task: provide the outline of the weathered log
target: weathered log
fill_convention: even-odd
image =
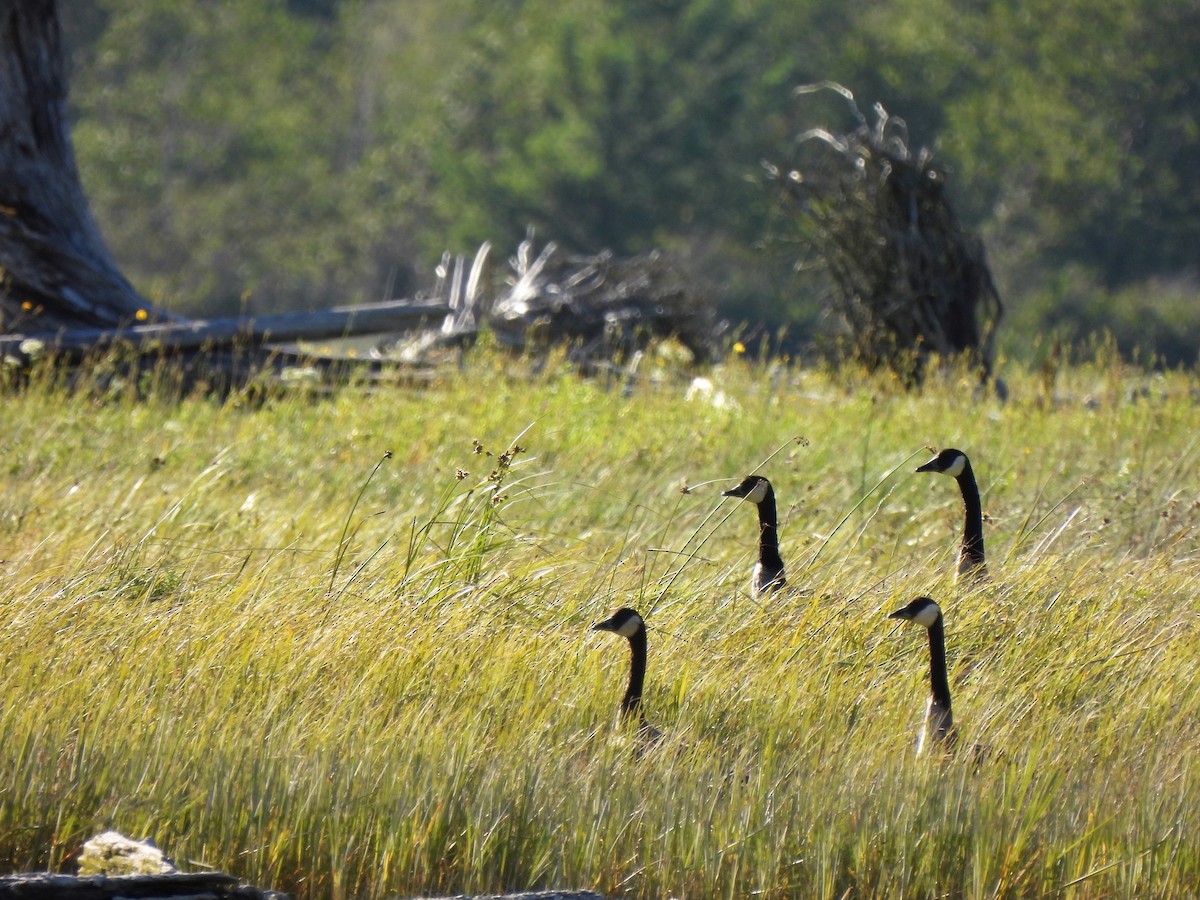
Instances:
[[[116,900],[123,897],[132,900],[168,900],[172,898],[211,898],[215,900],[286,900],[286,894],[241,885],[235,877],[219,872],[121,876],[73,876],[42,873],[0,876],[0,900]]]
[[[153,351],[172,353],[190,352],[235,345],[246,348],[303,341],[314,341],[406,330],[444,318],[450,311],[446,303],[393,301],[312,312],[287,313],[246,318],[194,320],[109,329],[73,329],[0,337],[0,355],[24,363],[38,354],[75,358],[116,345],[126,345],[138,354]]]
[[[234,877],[217,872],[211,873],[113,877],[97,876],[82,877],[47,874],[0,876],[0,900],[117,900],[124,897],[133,900],[161,900],[210,898],[214,900],[287,900],[287,894],[240,885]],[[550,890],[501,894],[457,895],[453,897],[421,898],[416,900],[606,900],[605,895],[590,891]]]

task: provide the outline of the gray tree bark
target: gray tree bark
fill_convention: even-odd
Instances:
[[[174,318],[142,298],[119,271],[92,215],[79,178],[66,113],[66,83],[61,31],[56,0],[0,0],[0,332],[47,332],[63,327],[119,327],[135,322],[162,322]]]

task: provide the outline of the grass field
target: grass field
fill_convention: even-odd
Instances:
[[[710,374],[728,404],[685,400],[686,381],[670,375],[625,395],[551,365],[535,376],[518,363],[483,353],[433,385],[276,396],[258,404],[62,391],[40,380],[0,406],[0,735],[0,868],[68,870],[82,840],[107,827],[153,839],[186,867],[213,866],[300,897],[355,897],[567,886],[645,897],[1193,896],[1200,881],[1200,600],[1200,408],[1194,375],[1149,375],[1106,358],[1059,373],[1054,401],[1040,375],[1006,366],[1012,399],[977,398],[964,377],[945,375],[917,395],[865,376],[734,363]],[[929,679],[925,635],[885,616],[921,592],[943,603],[960,740],[990,749],[978,770],[967,752],[946,762],[912,754]],[[962,513],[954,481],[912,472],[934,446],[968,451],[981,482],[991,583],[968,592],[952,576]],[[776,484],[791,591],[757,605],[747,593],[757,531],[753,508],[718,494],[756,467]],[[616,714],[629,663],[623,640],[587,627],[623,604],[639,608],[651,629],[645,712],[668,739],[640,758]]]

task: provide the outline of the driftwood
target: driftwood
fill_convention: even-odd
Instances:
[[[644,347],[651,337],[673,337],[689,349],[697,361],[712,357],[715,314],[710,300],[701,294],[686,274],[665,256],[656,252],[632,258],[619,259],[607,251],[591,257],[560,256],[554,243],[548,243],[535,258],[531,239],[525,240],[510,263],[512,271],[508,290],[493,303],[486,321],[502,345],[521,350],[566,343],[574,360],[586,364],[598,361],[621,361]]]
[[[482,322],[489,307],[486,273],[491,244],[484,241],[469,266],[465,255],[454,257],[447,251],[436,269],[437,280],[431,295],[418,298],[420,302],[434,304],[442,309],[444,316],[439,327],[435,329],[427,328],[411,334],[382,336],[373,349],[372,357],[407,364],[437,364],[437,351],[449,347],[457,348],[459,352],[475,342]]]
[[[340,352],[342,339],[419,328],[447,317],[447,306],[434,302],[395,301],[308,313],[290,313],[241,319],[194,320],[117,329],[63,329],[54,333],[0,336],[0,357],[9,383],[22,384],[36,359],[48,359],[66,368],[68,382],[108,389],[115,385],[142,384],[142,375],[150,374],[154,388],[182,394],[197,392],[219,395],[270,382],[312,384],[361,377],[372,377],[394,364],[390,360],[351,351]],[[296,341],[315,345],[325,341],[333,346],[302,349]]]
[[[83,844],[78,860],[79,874],[74,876],[49,873],[35,873],[0,876],[0,898],[25,898],[29,900],[117,900],[121,898],[142,898],[149,900],[180,898],[219,900],[287,900],[286,894],[242,885],[235,877],[219,872],[180,873],[173,862],[149,839],[135,840],[112,829],[91,837]]]
[[[445,317],[449,311],[447,304],[436,302],[394,301],[313,312],[298,312],[254,317],[206,320],[196,319],[179,322],[108,329],[65,328],[58,331],[0,336],[0,353],[19,362],[28,362],[32,356],[48,354],[71,359],[118,345],[126,346],[136,353],[189,353],[233,345],[248,348],[302,341],[315,341],[411,329]]]
[[[287,900],[287,894],[241,885],[235,877],[219,872],[116,876],[73,876],[42,873],[0,876],[0,900],[118,900],[123,897],[132,900],[170,900],[176,898],[219,900]]]
[[[49,873],[35,873],[0,876],[0,900],[119,900],[123,898],[156,900],[287,900],[287,894],[240,884],[236,878],[221,872],[181,873],[150,839],[135,840],[111,829],[86,841],[79,858],[80,874],[75,876]],[[545,890],[524,892],[436,898],[440,900],[606,900],[603,895],[584,890]]]
[[[443,258],[435,295],[449,309],[441,328],[381,347],[381,355],[410,362],[427,361],[438,348],[469,346],[485,327],[503,348],[536,355],[564,345],[569,358],[586,370],[631,363],[651,338],[673,337],[689,349],[696,360],[707,360],[714,354],[715,312],[710,302],[696,288],[691,280],[665,256],[655,253],[621,259],[607,251],[588,257],[560,255],[556,243],[547,243],[535,257],[533,239],[524,240],[511,260],[506,288],[493,299],[487,294],[484,273],[489,245],[484,245],[468,269],[466,257]]]
[[[433,291],[426,296],[339,309],[239,318],[177,321],[112,328],[73,328],[0,335],[0,360],[22,371],[39,357],[69,363],[104,357],[120,376],[170,364],[182,389],[233,390],[267,371],[279,375],[302,366],[308,372],[378,371],[386,367],[430,366],[444,361],[437,351],[453,347],[460,354],[476,340],[482,328],[492,331],[499,346],[536,355],[565,344],[570,358],[586,370],[611,368],[615,363],[633,368],[647,342],[654,337],[675,337],[700,361],[713,356],[714,310],[679,269],[658,253],[622,260],[607,252],[590,257],[562,257],[551,242],[534,259],[532,240],[526,240],[512,260],[508,288],[493,302],[486,273],[490,248],[486,242],[473,257],[444,255]],[[338,353],[337,340],[365,336],[376,338],[368,353]],[[313,345],[331,342],[331,352]]]
[[[935,165],[928,149],[912,150],[905,123],[876,104],[873,124],[856,107],[852,93],[840,85],[827,83],[799,89],[798,94],[828,89],[845,97],[858,126],[845,135],[814,127],[798,136],[796,158],[786,166],[767,165],[768,173],[780,189],[785,209],[794,216],[795,239],[814,248],[832,280],[826,309],[841,322],[849,355],[872,368],[886,366],[918,381],[923,361],[930,354],[949,356],[967,354],[986,376],[991,370],[995,332],[1004,311],[985,259],[982,241],[961,226],[945,193],[945,173]]]
[[[0,900],[121,900],[185,900],[287,900],[287,894],[241,885],[234,877],[218,872],[211,873],[113,877],[99,876],[84,877],[46,874],[0,876]],[[416,900],[606,900],[605,895],[590,891],[550,890],[517,893],[416,898]]]

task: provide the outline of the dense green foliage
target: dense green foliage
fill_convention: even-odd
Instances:
[[[1200,414],[1190,378],[1125,371],[1109,354],[1105,363],[1047,373],[1006,369],[1015,400],[974,399],[967,378],[930,379],[924,394],[845,374],[730,365],[710,375],[724,402],[688,401],[672,376],[625,397],[549,364],[536,375],[481,353],[425,390],[346,389],[331,397],[275,396],[257,405],[59,390],[41,379],[0,403],[0,771],[0,868],[65,867],[83,839],[108,827],[153,839],[182,864],[214,866],[298,897],[386,897],[575,885],[641,897],[1050,896],[1191,896],[1200,881],[1198,731]],[[929,687],[925,638],[884,614],[927,591],[945,606],[955,712],[964,745],[987,744],[989,759],[914,760],[911,740]],[[968,592],[952,582],[961,504],[952,480],[912,473],[931,443],[969,451],[982,484],[992,584]],[[641,608],[651,628],[646,713],[668,736],[663,747],[637,758],[614,713],[629,663],[620,639],[586,627],[624,604]],[[747,595],[756,531],[753,509],[718,492],[760,465],[777,487],[791,591],[758,606]],[[515,439],[524,448],[505,466],[496,456]]]
[[[60,4],[74,50],[73,105],[77,153],[94,206],[119,259],[140,288],[184,310],[320,305],[411,291],[444,248],[468,252],[487,238],[507,253],[530,227],[579,251],[641,252],[655,246],[679,251],[719,292],[723,310],[734,319],[812,326],[820,286],[791,277],[796,246],[760,247],[777,213],[761,176],[760,160],[787,161],[794,135],[808,126],[845,127],[845,109],[818,98],[792,99],[794,86],[830,77],[852,88],[866,110],[876,100],[911,123],[913,144],[936,145],[961,212],[987,238],[1001,291],[1013,312],[1009,344],[1028,351],[1033,335],[1053,330],[1072,336],[1114,323],[1122,343],[1190,362],[1195,357],[1195,248],[1200,240],[1200,69],[1200,11],[1191,0],[1040,1],[1018,7],[933,0],[889,2],[662,0],[650,3],[448,0],[434,5],[373,0],[231,0],[213,5],[164,0],[101,0],[96,4]],[[1186,299],[1159,315],[1158,293]]]

